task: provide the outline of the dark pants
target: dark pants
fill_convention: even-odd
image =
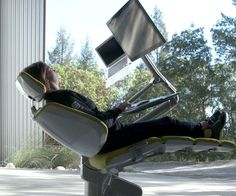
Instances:
[[[204,132],[200,123],[201,122],[197,122],[181,121],[173,118],[167,117],[157,119],[143,122],[139,122],[125,125],[121,128],[117,130],[109,129],[108,133],[108,137],[106,142],[103,147],[100,153],[108,152],[122,147],[130,145],[150,137],[173,136],[187,136],[195,138],[204,136]]]

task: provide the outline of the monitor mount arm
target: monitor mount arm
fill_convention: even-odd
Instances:
[[[143,95],[147,90],[151,88],[157,84],[160,84],[165,88],[171,93],[173,93],[168,97],[170,98],[165,98],[161,97],[162,101],[158,101],[157,99],[147,100],[142,101],[138,104],[137,105],[137,109],[133,108],[125,112],[126,113],[131,113],[138,112],[149,107],[158,106],[155,108],[150,112],[143,116],[137,120],[135,121],[142,121],[154,118],[154,117],[159,116],[172,109],[177,104],[179,100],[179,96],[177,95],[177,91],[175,87],[168,81],[164,75],[160,72],[151,59],[148,55],[146,55],[141,58],[151,72],[153,76],[152,80],[139,91],[127,100],[131,103],[133,102]]]

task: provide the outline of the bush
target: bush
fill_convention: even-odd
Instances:
[[[23,168],[39,168],[44,169],[55,168],[58,166],[62,166],[66,168],[78,168],[79,166],[80,158],[78,154],[60,145],[46,145],[48,146],[44,146],[32,149],[33,148],[28,148],[22,149],[17,152],[13,158],[13,162],[16,167]]]

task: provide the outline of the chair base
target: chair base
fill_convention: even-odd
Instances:
[[[95,169],[89,165],[88,166],[88,162],[84,161],[87,159],[84,157],[82,157],[81,172],[81,176],[85,181],[85,190],[84,195],[87,196],[129,196],[133,195],[138,196],[142,196],[142,191],[141,187],[133,183],[119,177],[118,175],[119,171],[115,169],[107,170],[99,170]]]
[[[111,152],[103,155],[95,156],[95,160],[102,159],[102,163],[106,163],[105,167],[99,167],[103,164],[99,164],[95,168],[96,164],[89,158],[83,157],[81,159],[81,177],[86,181],[85,186],[85,196],[131,196],[133,195],[138,196],[142,196],[142,191],[141,187],[118,176],[119,172],[125,167],[139,162],[144,159],[153,155],[162,154],[166,152],[175,152],[187,148],[191,148],[194,152],[199,152],[207,150],[215,149],[220,152],[227,152],[235,150],[235,143],[228,141],[222,141],[213,139],[201,138],[194,138],[179,136],[165,136],[161,138],[149,138],[148,140],[142,141],[134,145],[129,147],[127,151],[121,149],[117,151]]]
[[[142,196],[142,189],[137,185],[133,183],[127,181],[116,176],[113,176],[110,181],[110,183],[105,186],[102,185],[103,182],[96,184],[92,182],[85,182],[85,190],[84,195],[87,196],[129,196],[133,195],[138,196]]]

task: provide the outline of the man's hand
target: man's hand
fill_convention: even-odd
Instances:
[[[115,107],[118,108],[123,112],[126,108],[131,106],[132,105],[128,102],[124,102],[119,104]]]

